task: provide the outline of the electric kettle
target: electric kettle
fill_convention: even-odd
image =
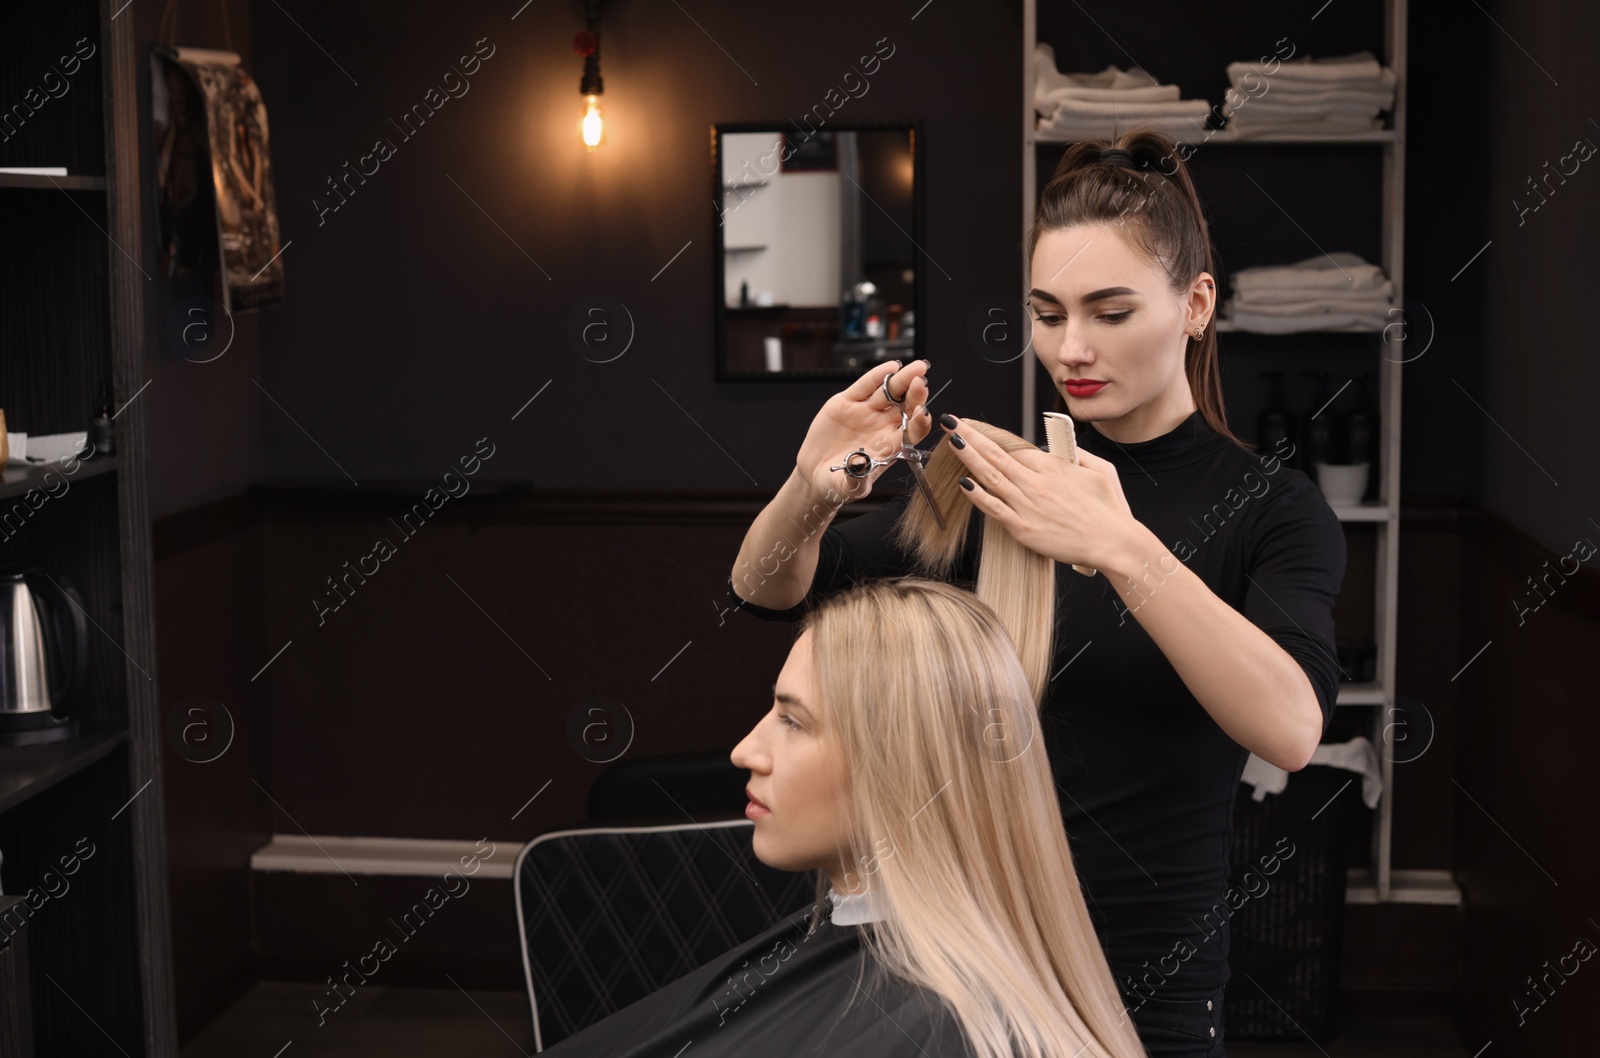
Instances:
[[[78,719],[57,716],[55,710],[77,702],[88,678],[88,643],[87,620],[80,595],[63,574],[52,576],[37,566],[17,564],[0,568],[0,745],[23,745],[61,740],[78,733]]]

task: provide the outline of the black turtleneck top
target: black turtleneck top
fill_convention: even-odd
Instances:
[[[1155,1024],[1179,1007],[1212,1002],[1220,1019],[1220,991],[1228,976],[1229,862],[1234,802],[1248,752],[1221,731],[1103,574],[1087,578],[1058,562],[1055,655],[1041,718],[1071,851],[1105,954],[1136,1024]],[[1303,667],[1322,707],[1325,731],[1339,690],[1332,611],[1345,569],[1346,543],[1339,521],[1310,479],[1270,452],[1255,456],[1213,430],[1197,410],[1169,433],[1144,442],[1117,444],[1089,423],[1077,423],[1078,445],[1114,464],[1132,513],[1218,596],[1258,626]],[[915,494],[909,490],[872,513],[831,524],[821,539],[817,572],[807,597],[790,610],[776,611],[746,603],[740,608],[763,618],[796,620],[822,597],[869,578],[917,573],[914,558],[891,542],[895,520]],[[967,586],[975,583],[982,513],[974,511],[963,558],[951,580]]]

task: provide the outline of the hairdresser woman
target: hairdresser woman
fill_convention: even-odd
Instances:
[[[1064,824],[1095,925],[1127,1010],[1151,1056],[1222,1056],[1222,992],[1227,979],[1229,852],[1235,794],[1248,752],[1290,771],[1306,765],[1330,719],[1338,684],[1331,613],[1345,567],[1345,540],[1336,517],[1306,475],[1283,464],[1288,451],[1257,454],[1228,430],[1222,402],[1214,321],[1217,295],[1208,228],[1186,168],[1166,136],[1137,129],[1111,142],[1082,140],[1068,149],[1044,190],[1028,241],[1033,348],[1077,427],[1080,464],[1038,451],[1006,451],[952,414],[940,415],[939,426],[965,466],[976,521],[992,517],[1027,547],[1058,562],[1054,658],[1039,721],[1058,787]],[[912,437],[931,432],[926,361],[878,366],[826,403],[808,430],[791,477],[748,530],[728,587],[757,616],[794,620],[822,597],[865,578],[912,571],[913,557],[896,542],[894,524],[908,504],[925,502],[912,490],[865,516],[832,525],[838,504],[866,495],[873,482],[832,471],[851,450],[894,451],[901,419],[882,387],[917,410]],[[953,580],[975,580],[978,531],[971,528]]]

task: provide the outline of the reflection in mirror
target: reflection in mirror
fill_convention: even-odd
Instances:
[[[757,125],[718,125],[715,130],[713,166],[716,193],[718,378],[832,377],[854,378],[874,362],[918,357],[920,205],[914,127],[859,126],[789,132]]]

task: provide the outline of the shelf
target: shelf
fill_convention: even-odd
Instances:
[[[1386,703],[1386,695],[1381,685],[1376,681],[1340,681],[1335,706],[1364,705],[1381,705]]]
[[[0,747],[0,812],[6,811],[105,757],[127,738],[124,732],[88,729],[71,738],[57,742],[17,747]]]
[[[1192,139],[1186,137],[1174,137],[1181,143],[1188,143],[1197,149],[1212,145],[1251,145],[1255,144],[1296,145],[1376,144],[1396,142],[1393,128],[1348,134],[1270,134],[1241,136],[1231,129],[1211,130],[1210,137],[1201,134]],[[1038,130],[1033,137],[1036,144],[1064,144],[1074,142],[1078,137],[1066,137]]]
[[[1350,868],[1347,878],[1346,904],[1402,903],[1447,906],[1461,906],[1462,894],[1449,872],[1442,870],[1394,869],[1390,873],[1390,887],[1387,899],[1380,899],[1371,871],[1366,868]]]
[[[0,465],[0,508],[13,557],[69,574],[94,613],[93,648],[82,702],[59,711],[82,722],[73,738],[0,748],[0,831],[7,887],[36,885],[75,838],[88,834],[101,850],[63,896],[30,921],[29,969],[0,983],[0,1007],[20,990],[33,996],[33,1055],[125,1054],[149,1058],[178,1055],[173,955],[208,926],[181,914],[208,880],[175,873],[188,887],[169,888],[167,824],[160,804],[164,730],[155,672],[158,643],[148,488],[143,469],[146,440],[137,415],[118,426],[118,452],[96,451],[86,459]],[[140,87],[149,62],[134,13],[114,3],[15,4],[0,66],[30,69],[42,48],[78,40],[79,54],[94,49],[72,92],[27,121],[22,138],[35,146],[13,164],[66,172],[0,173],[3,315],[1,394],[12,429],[38,436],[90,425],[85,415],[110,382],[112,406],[128,407],[142,387],[150,327],[160,327],[163,305],[152,303],[135,233],[153,188],[140,178]]]
[[[69,482],[113,472],[118,468],[115,455],[94,457],[80,461],[79,469],[71,474],[65,473],[60,463],[28,464],[8,463],[0,477],[0,498],[21,495],[34,488],[45,489],[44,479],[47,474],[53,472],[60,478]]]
[[[769,248],[768,244],[750,244],[752,245],[730,246],[724,246],[724,251],[728,253],[747,252],[763,251]]]
[[[79,175],[53,176],[25,174],[0,173],[0,188],[80,190],[106,190],[107,185],[105,177]]]
[[[1356,505],[1332,505],[1332,509],[1341,522],[1383,522],[1388,520],[1390,511],[1386,505],[1378,504],[1358,504]]]
[[[328,874],[426,877],[440,874],[467,862],[481,842],[411,838],[320,836],[296,834],[273,834],[268,842],[250,855],[249,866],[252,872],[291,872],[303,874]],[[478,878],[513,878],[513,860],[507,859],[494,863],[482,863]]]

